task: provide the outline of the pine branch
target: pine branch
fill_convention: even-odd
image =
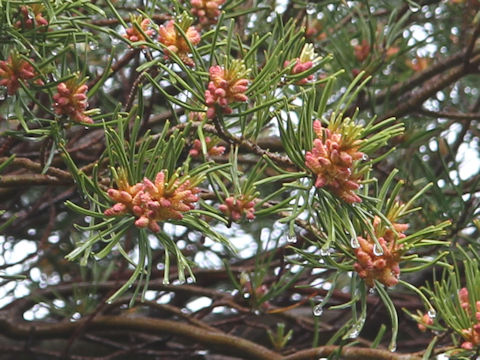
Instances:
[[[421,360],[422,358],[416,355],[391,353],[391,352],[386,350],[362,348],[353,346],[345,347],[336,346],[330,345],[332,346],[323,346],[316,348],[300,351],[291,355],[284,357],[283,360],[308,360],[314,358],[327,357],[334,354],[341,355],[342,359],[349,360]]]
[[[36,174],[20,174],[18,175],[4,175],[0,176],[0,187],[20,187],[24,186],[45,185],[54,185],[65,186],[74,184],[73,179],[59,178],[52,176],[48,175]]]
[[[474,68],[480,64],[480,56],[477,56],[472,59],[467,69],[463,64],[456,66],[445,74],[441,74],[432,78],[421,86],[419,90],[414,90],[404,97],[407,99],[392,110],[383,115],[379,120],[380,121],[392,117],[398,118],[410,113],[411,111],[419,108],[424,102],[438,91],[453,83],[462,77],[474,71]]]
[[[40,164],[33,161],[28,158],[17,157],[12,160],[11,166],[21,167],[39,172],[43,171],[43,166]],[[65,180],[72,180],[72,177],[70,173],[66,171],[51,166],[47,168],[46,174],[55,177]],[[0,164],[4,162],[9,158],[6,157],[0,157]]]
[[[91,331],[96,330],[106,331],[110,330],[131,332],[162,333],[180,337],[182,339],[199,343],[207,346],[223,354],[230,354],[245,357],[249,359],[268,360],[276,360],[280,358],[279,354],[246,339],[222,333],[207,331],[206,329],[176,321],[140,317],[110,316],[99,316],[90,321],[87,328]],[[76,322],[50,323],[32,323],[24,321],[10,320],[4,315],[0,320],[0,328],[4,336],[16,339],[26,338],[32,336],[38,339],[44,339],[63,338],[71,335],[87,320],[81,320]],[[32,325],[35,329],[32,335]]]

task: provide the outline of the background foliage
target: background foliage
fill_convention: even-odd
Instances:
[[[0,358],[144,359],[309,359],[313,358],[384,359],[476,358],[480,347],[480,314],[478,216],[480,95],[477,88],[480,59],[480,4],[477,0],[371,1],[126,1],[42,1],[0,1],[0,207],[1,332]]]

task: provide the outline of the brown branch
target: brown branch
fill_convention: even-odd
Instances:
[[[362,360],[419,360],[423,359],[419,356],[408,354],[398,354],[385,350],[365,348],[355,347],[345,347],[341,348],[338,346],[330,345],[311,349],[303,350],[283,358],[283,360],[304,360],[316,359],[322,357],[326,357],[340,350],[341,359]]]
[[[135,98],[136,97],[139,86],[145,81],[145,73],[150,73],[154,72],[156,73],[157,71],[150,68],[150,69],[139,74],[132,84],[129,94],[125,107],[125,111],[128,112],[132,109]]]
[[[8,151],[14,146],[17,141],[18,143],[18,139],[17,139],[12,136],[7,136],[3,144],[1,145],[0,146],[0,155],[2,155]],[[4,120],[2,116],[1,120]]]
[[[18,157],[13,159],[12,163],[8,166],[16,166],[21,167],[39,172],[42,172],[44,167],[39,163],[37,163],[27,158]],[[46,174],[63,179],[72,180],[72,175],[68,172],[51,166],[47,168]],[[4,162],[9,158],[6,157],[0,157],[0,164]]]
[[[447,118],[457,120],[480,120],[480,113],[461,113],[457,112],[453,113],[450,112],[432,111],[423,108],[419,110],[421,114],[436,118]]]
[[[0,187],[16,187],[23,186],[46,185],[69,185],[73,184],[73,180],[61,179],[49,175],[35,174],[22,174],[20,175],[8,175],[0,176]]]
[[[392,117],[401,117],[411,112],[412,110],[417,109],[423,104],[423,102],[429,98],[438,91],[453,83],[465,75],[471,72],[471,68],[480,64],[480,55],[478,55],[471,60],[470,66],[466,68],[462,65],[458,65],[445,74],[438,75],[427,82],[418,90],[411,92],[406,100],[398,105],[398,106],[381,117],[381,119],[386,119]]]
[[[246,359],[273,360],[281,359],[280,355],[260,345],[246,339],[218,332],[207,331],[205,328],[201,328],[176,321],[139,317],[132,318],[123,316],[102,316],[94,319],[86,326],[91,330],[109,330],[113,329],[118,330],[148,333],[163,333],[177,336],[188,341],[194,341],[214,349],[223,354],[229,354],[240,355]],[[79,326],[82,326],[85,320],[76,322],[48,323],[31,322],[17,320],[13,321],[9,320],[4,316],[0,321],[0,330],[4,336],[17,339],[36,338],[36,339],[61,338],[72,335]]]
[[[248,151],[261,157],[266,156],[279,165],[286,167],[291,167],[296,168],[296,166],[288,157],[273,153],[263,148],[256,143],[246,139],[237,137],[230,133],[225,132],[222,128],[220,124],[215,125],[205,124],[203,125],[198,122],[193,122],[189,124],[194,129],[201,125],[206,132],[216,135],[229,144],[235,144]],[[167,134],[171,137],[175,130],[183,130],[188,124],[180,124],[171,128],[170,128]],[[153,136],[153,140],[157,137]]]
[[[80,134],[80,140],[78,145],[77,142],[74,142],[72,147],[67,147],[67,152],[70,154],[83,150],[87,149],[91,152],[92,147],[103,143],[104,135],[104,131],[103,128],[93,129],[86,134]]]
[[[447,58],[441,60],[425,69],[424,71],[416,73],[410,78],[402,82],[397,83],[386,89],[374,95],[375,99],[375,104],[379,105],[385,102],[389,98],[395,99],[409,91],[453,67],[462,63],[462,62],[465,57],[466,51],[461,51]],[[355,105],[363,108],[369,101],[365,98],[359,100],[359,103]],[[472,55],[476,55],[480,53],[480,49],[472,50]]]
[[[470,39],[466,49],[464,60],[464,68],[468,68],[470,64],[470,60],[472,56],[475,44],[480,34],[480,22],[476,27]]]

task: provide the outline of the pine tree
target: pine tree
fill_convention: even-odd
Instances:
[[[478,149],[480,36],[480,0],[304,1],[205,0],[143,1],[120,0],[0,1],[0,205],[2,301],[0,312],[2,358],[141,359],[436,359],[475,359],[480,354],[479,159]]]

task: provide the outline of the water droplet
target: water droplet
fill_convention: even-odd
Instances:
[[[351,329],[347,336],[349,337],[347,338],[353,339],[358,337],[360,333],[363,328],[365,322],[365,318],[364,317],[360,317],[357,321],[357,322],[353,324]]]
[[[260,312],[257,308],[257,310],[254,310],[254,314],[258,316],[259,314],[260,316]]]
[[[369,156],[367,154],[363,154],[362,156],[362,160],[366,161],[369,160]]]
[[[375,295],[376,293],[376,289],[372,287],[372,289],[371,287],[368,291],[369,295]]]
[[[352,331],[348,334],[348,338],[353,339],[357,338],[359,335],[359,331],[356,329],[352,329]]]
[[[384,253],[382,247],[377,245],[378,244],[375,244],[373,250],[373,254],[376,256],[382,256]]]
[[[358,324],[354,324],[352,328],[348,334],[348,338],[353,339],[357,338],[359,336],[361,329],[361,323],[360,326]]]
[[[297,239],[295,235],[287,235],[287,242],[292,243],[296,242],[296,238]]]
[[[410,11],[414,13],[419,11],[421,8],[422,7],[418,4],[412,1],[408,1],[409,5],[409,7]]]
[[[435,309],[434,308],[430,308],[427,313],[430,318],[433,319],[435,318],[437,314]]]
[[[120,44],[121,40],[120,39],[116,37],[112,37],[111,40],[112,45],[116,45]]]
[[[317,305],[313,308],[313,312],[314,316],[321,316],[323,312],[323,307],[319,304]]]
[[[333,249],[325,247],[322,247],[320,250],[320,255],[324,257],[326,257],[330,256],[330,255],[333,251]]]
[[[350,243],[352,248],[355,249],[359,248],[360,246],[360,244],[357,238],[356,237],[352,237]]]
[[[308,3],[306,6],[306,13],[309,15],[313,15],[315,13],[316,9],[316,7],[314,3]]]
[[[93,42],[89,43],[89,46],[90,50],[97,50],[98,48],[98,44]]]

